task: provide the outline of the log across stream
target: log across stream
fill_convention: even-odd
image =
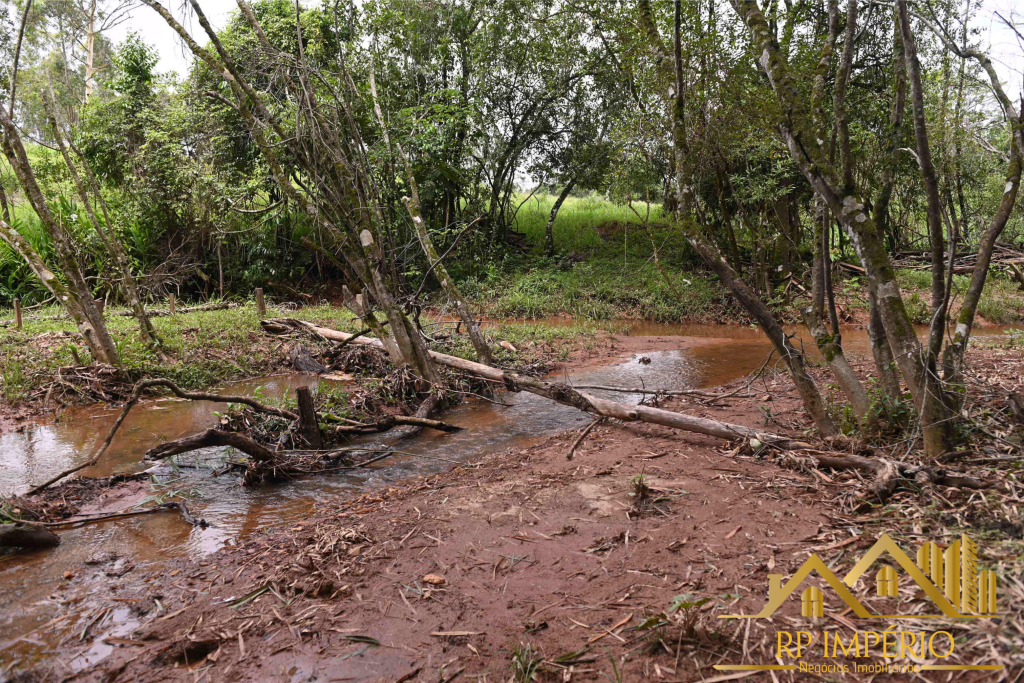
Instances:
[[[73,584],[85,594],[103,579],[105,572],[116,573],[132,565],[151,568],[174,557],[200,558],[269,526],[294,525],[307,517],[318,500],[446,469],[456,463],[512,447],[526,447],[554,433],[584,427],[593,417],[524,392],[501,396],[508,407],[479,401],[464,403],[443,414],[445,420],[468,428],[452,435],[426,431],[400,448],[423,457],[399,456],[359,472],[307,478],[299,485],[283,485],[251,489],[239,486],[237,478],[209,476],[226,454],[220,448],[181,458],[181,463],[208,468],[169,470],[160,478],[162,491],[199,494],[188,501],[191,510],[211,523],[207,529],[188,526],[176,515],[150,515],[61,531],[63,542],[57,549],[0,561],[0,661],[9,661],[12,653],[31,659],[41,656],[43,648],[17,639],[54,618],[54,607],[47,599],[70,569],[83,574]],[[757,331],[745,327],[642,325],[635,330],[651,339],[652,347],[673,350],[641,351],[652,363],[640,364],[631,354],[570,372],[574,383],[671,389],[708,387],[731,381],[756,369],[770,348]],[[119,410],[102,407],[71,410],[60,422],[30,425],[23,431],[0,435],[0,494],[17,493],[90,456],[102,440]],[[140,462],[142,453],[157,443],[191,434],[215,425],[223,405],[172,399],[148,400],[134,409],[99,466],[82,473],[97,477],[150,466]],[[318,386],[316,376],[289,374],[223,386],[222,393],[260,395],[266,400],[304,386]],[[97,512],[121,510],[153,493],[146,484],[124,499],[106,501]],[[113,624],[102,628],[116,635],[132,626],[128,609],[113,614]],[[79,658],[83,665],[105,655],[110,646],[99,640]],[[848,345],[858,343],[857,331],[845,334]],[[635,403],[640,397],[619,395],[615,400]],[[87,566],[87,559],[103,561]]]

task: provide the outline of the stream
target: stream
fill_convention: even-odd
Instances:
[[[210,473],[227,458],[227,449],[214,448],[177,459],[181,468],[164,467],[157,478],[157,493],[183,495],[193,514],[211,525],[204,529],[187,525],[177,513],[160,513],[60,530],[62,545],[50,551],[0,557],[0,681],[8,671],[56,656],[73,671],[92,665],[113,650],[98,636],[90,644],[71,639],[81,652],[56,652],[57,637],[45,631],[61,609],[78,600],[78,612],[87,613],[91,594],[105,592],[120,578],[107,576],[111,557],[116,555],[115,569],[152,571],[168,560],[185,556],[197,560],[261,531],[307,519],[319,501],[332,496],[346,496],[408,478],[435,473],[486,454],[531,445],[554,433],[587,425],[591,417],[526,392],[499,396],[504,405],[478,400],[467,401],[446,412],[443,419],[467,429],[454,434],[426,432],[398,446],[404,452],[364,470],[339,474],[322,474],[283,484],[258,488],[241,487],[235,474],[213,477]],[[698,388],[718,385],[749,374],[762,364],[771,347],[758,329],[740,326],[678,325],[631,321],[616,333],[679,343],[680,349],[641,352],[652,361],[644,365],[627,356],[567,372],[571,382],[667,389]],[[0,495],[15,494],[91,456],[100,445],[120,408],[87,407],[68,410],[57,420],[28,424],[23,430],[0,435]],[[145,470],[142,456],[151,446],[214,426],[226,405],[168,398],[146,401],[133,409],[99,465],[81,473],[90,477]],[[301,385],[315,389],[327,381],[311,375],[285,374],[225,385],[220,392],[280,399]],[[130,632],[138,623],[126,607],[108,612],[90,632],[116,637]],[[865,330],[844,331],[843,343],[848,353],[871,354]],[[988,327],[974,331],[977,337],[1005,334],[1002,328]],[[638,402],[638,395],[615,394],[616,401]],[[107,563],[90,565],[89,559],[106,556]],[[542,320],[550,325],[571,324],[570,320]],[[65,572],[78,574],[68,587]],[[75,624],[76,633],[87,627],[84,622]]]

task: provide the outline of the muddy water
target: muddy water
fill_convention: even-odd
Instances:
[[[196,456],[180,458],[181,469],[165,471],[156,478],[155,493],[184,495],[195,515],[209,521],[209,529],[192,528],[172,513],[120,520],[61,531],[63,544],[53,551],[0,559],[0,678],[5,668],[52,657],[74,670],[105,657],[111,649],[98,638],[80,651],[56,653],[56,638],[45,633],[46,623],[60,615],[71,614],[60,626],[74,625],[79,633],[95,615],[95,592],[108,592],[115,583],[105,572],[152,570],[169,559],[179,557],[200,558],[252,534],[306,518],[319,500],[389,483],[409,476],[433,473],[487,453],[530,445],[555,432],[583,425],[590,419],[576,410],[525,393],[500,397],[505,406],[481,401],[466,402],[446,414],[445,419],[468,429],[455,434],[426,433],[399,446],[405,453],[354,474],[312,477],[295,483],[255,489],[240,487],[236,476],[214,477],[210,473],[229,455],[225,449],[209,449]],[[673,325],[638,322],[615,325],[615,333],[645,337],[690,338],[686,349],[643,353],[652,361],[643,365],[634,358],[613,360],[603,366],[567,371],[571,382],[670,389],[712,386],[746,375],[761,365],[771,347],[758,330],[744,327]],[[105,436],[118,410],[94,408],[73,410],[54,423],[35,424],[20,432],[0,435],[0,494],[17,493],[90,456]],[[190,434],[216,424],[225,405],[167,399],[144,403],[131,413],[99,466],[83,473],[94,476],[142,470],[141,455],[156,443]],[[304,375],[285,375],[224,386],[221,393],[282,397],[299,386],[323,387],[317,378]],[[136,625],[127,608],[103,615],[91,627],[91,633],[118,636]],[[844,333],[844,342],[849,351],[870,353],[864,331]],[[989,328],[976,334],[1002,332]],[[617,400],[638,400],[618,394]],[[64,572],[77,574],[69,582]],[[548,324],[570,323],[551,319]]]

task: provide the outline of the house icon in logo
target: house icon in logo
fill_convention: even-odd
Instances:
[[[723,615],[719,618],[769,618],[795,592],[812,573],[816,573],[859,618],[995,618],[997,579],[993,570],[978,570],[976,543],[965,534],[943,550],[937,543],[927,542],[918,549],[916,564],[887,533],[883,534],[841,581],[815,553],[811,555],[791,578],[783,584],[783,575],[769,574],[769,601],[759,613],[752,615]],[[897,567],[913,581],[937,607],[941,614],[884,615],[871,613],[850,590],[885,552],[896,566],[881,565],[876,574],[876,594],[880,597],[898,597],[899,577]],[[824,617],[824,595],[818,586],[808,585],[801,592],[801,614],[806,617]]]

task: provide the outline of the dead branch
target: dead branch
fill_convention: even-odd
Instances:
[[[641,405],[628,405],[586,394],[566,384],[549,382],[430,350],[429,355],[437,363],[493,381],[502,383],[509,392],[526,391],[587,412],[628,422],[640,421],[731,440],[738,438],[755,439],[782,449],[809,448],[808,444],[787,437],[762,432],[746,426],[721,422]],[[301,330],[313,333],[327,339],[338,341],[348,341],[352,335],[293,319],[273,319],[262,322],[264,329],[273,334],[286,334]],[[351,342],[383,349],[382,341],[362,338]]]
[[[70,526],[74,527],[97,522],[151,514],[173,510],[178,510],[190,525],[205,528],[209,525],[204,519],[197,519],[193,517],[184,503],[177,501],[169,501],[153,507],[141,510],[129,511],[64,520],[56,522],[43,522],[42,525],[51,528]]]
[[[461,431],[465,428],[441,421],[426,418],[411,416],[387,416],[374,423],[355,423],[347,425],[339,425],[332,428],[334,432],[340,434],[364,434],[385,432],[399,425],[408,425],[428,428],[449,433]]]
[[[245,453],[251,458],[259,462],[272,462],[275,458],[275,454],[252,439],[240,433],[228,432],[216,429],[209,429],[202,432],[180,439],[164,443],[148,450],[145,455],[146,460],[160,460],[175,455],[208,447],[227,446],[233,447]]]
[[[566,456],[566,460],[572,460],[577,449],[592,430],[592,429],[607,418],[604,417],[598,417],[593,420],[586,428],[585,427],[572,445]]]
[[[984,489],[992,487],[995,483],[948,473],[944,468],[914,465],[907,463],[894,462],[885,458],[871,458],[845,453],[839,453],[809,449],[802,449],[815,460],[818,467],[829,467],[835,469],[856,469],[874,474],[874,478],[869,487],[869,491],[881,501],[885,501],[904,482],[912,480],[920,485],[932,484],[957,488]]]

